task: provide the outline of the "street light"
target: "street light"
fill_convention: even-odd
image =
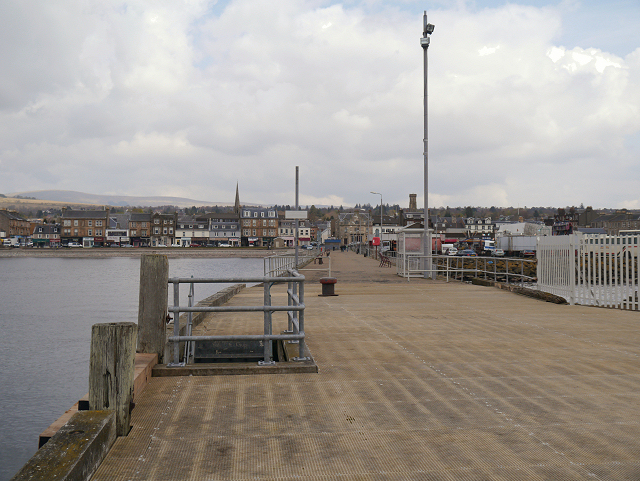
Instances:
[[[433,32],[435,27],[427,22],[427,14],[424,10],[423,19],[423,37],[419,40],[423,50],[424,80],[424,166],[424,251],[424,255],[428,257],[424,260],[427,264],[425,267],[425,277],[427,277],[427,269],[431,270],[431,265],[430,258],[432,246],[428,226],[429,215],[428,206],[428,81],[428,49],[430,42],[430,36]]]
[[[382,194],[377,192],[370,191],[370,193],[377,195],[380,195],[380,241],[382,241],[382,224],[383,220],[382,203]]]

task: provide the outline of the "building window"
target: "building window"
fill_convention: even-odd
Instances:
[[[136,230],[132,230],[131,233],[132,236],[137,236],[137,232]]]
[[[92,225],[92,220],[88,220],[88,226],[91,227]]]
[[[64,220],[64,226],[69,226],[71,225],[71,221],[69,220]]]
[[[88,236],[92,236],[92,229],[88,229]]]
[[[154,224],[159,224],[160,222],[161,221],[157,218],[154,219]]]
[[[173,228],[169,228],[169,234],[172,235],[173,235]]]
[[[159,227],[155,227],[154,229],[154,233],[155,235],[159,235]]]
[[[74,226],[78,226],[78,220],[74,220]]]
[[[167,229],[165,226],[163,229],[163,235],[167,235]]]
[[[103,221],[100,220],[96,220],[96,226],[99,227],[103,226]]]

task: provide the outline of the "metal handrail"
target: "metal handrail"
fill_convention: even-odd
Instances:
[[[274,277],[282,276],[291,270],[297,270],[302,265],[316,258],[319,250],[315,249],[311,251],[307,250],[298,253],[298,264],[296,265],[295,261],[296,257],[292,254],[280,254],[269,256],[264,258],[264,269],[263,271],[265,276]]]
[[[498,271],[496,267],[496,262],[500,258],[490,257],[494,270],[480,268],[478,265],[480,260],[484,260],[485,265],[488,258],[482,257],[472,257],[437,255],[425,256],[421,254],[405,254],[404,258],[400,256],[397,263],[398,275],[407,277],[408,282],[411,277],[417,278],[423,277],[425,272],[434,272],[438,275],[445,276],[448,283],[450,278],[456,278],[459,274],[462,279],[465,273],[474,273],[476,277],[483,275],[485,279],[489,277],[505,276],[508,283],[510,278],[515,279],[521,283],[535,281],[536,277],[524,275],[524,262],[531,262],[531,259],[502,258],[506,263],[504,271]],[[423,267],[411,268],[410,264],[413,262],[419,267],[422,263],[418,260],[426,258],[430,258],[434,260],[432,269],[426,271]],[[520,264],[521,272],[519,273],[509,271],[509,262]],[[464,268],[464,260],[474,259],[475,265],[473,268]],[[452,260],[456,260],[456,266],[450,265]],[[461,268],[457,265],[461,263]]]
[[[174,333],[167,340],[173,344],[173,362],[167,364],[168,367],[183,367],[190,361],[195,341],[263,340],[264,344],[264,353],[263,360],[259,361],[258,365],[274,365],[271,340],[281,340],[299,343],[299,356],[292,359],[296,361],[302,361],[310,359],[304,355],[306,349],[304,323],[304,285],[305,277],[294,270],[288,270],[288,276],[278,277],[220,278],[169,278],[168,283],[173,284],[174,298],[174,306],[168,306],[168,312],[174,313]],[[191,317],[188,318],[187,335],[180,336],[179,316],[181,312],[191,313],[196,312],[263,312],[263,334],[257,335],[234,335],[196,336],[191,335]],[[231,306],[201,307],[192,305],[192,294],[194,290],[194,284],[201,283],[263,283],[264,293],[264,306]],[[288,283],[288,306],[271,306],[271,287],[275,284]],[[272,334],[272,312],[287,312],[288,318],[288,330],[280,334]],[[189,306],[180,306],[179,284],[190,284]],[[184,360],[180,363],[179,354],[179,342],[186,342]]]

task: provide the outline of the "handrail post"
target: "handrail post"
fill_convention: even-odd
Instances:
[[[288,305],[290,308],[293,304],[292,294],[293,292],[293,282],[289,280],[288,285],[287,292],[288,296],[287,297]],[[289,311],[287,316],[288,320],[288,326],[287,333],[292,333],[293,331],[293,325],[292,318],[293,312]]]
[[[298,311],[300,315],[299,316],[299,326],[298,333],[304,335],[299,340],[299,353],[298,357],[293,358],[294,361],[305,361],[311,359],[305,356],[306,344],[305,338],[304,321],[304,310]],[[297,306],[304,305],[304,283],[301,281],[297,281],[300,283],[299,294]]]
[[[506,265],[505,267],[506,273],[506,283],[509,284],[509,261],[507,257],[506,261]]]
[[[271,283],[267,282],[264,282],[264,304],[265,308],[264,313],[264,335],[267,336],[272,334],[272,312],[269,308],[271,307],[271,296],[270,291]],[[275,363],[272,358],[272,339],[264,339],[264,360],[257,363],[260,365],[274,365]]]
[[[179,307],[180,303],[179,298],[179,282],[175,282],[173,286],[174,294],[174,308],[178,309],[174,313],[174,319],[173,317],[174,327],[173,331],[175,336],[179,336],[179,320],[180,314]],[[174,342],[173,349],[173,361],[167,366],[180,366],[179,357],[179,342]]]

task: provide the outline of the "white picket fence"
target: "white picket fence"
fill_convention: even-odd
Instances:
[[[538,273],[537,289],[566,298],[570,304],[590,305],[635,310],[639,310],[638,293],[638,261],[640,252],[638,246],[638,233],[616,236],[579,234],[567,236],[551,236],[539,237],[537,245]]]

